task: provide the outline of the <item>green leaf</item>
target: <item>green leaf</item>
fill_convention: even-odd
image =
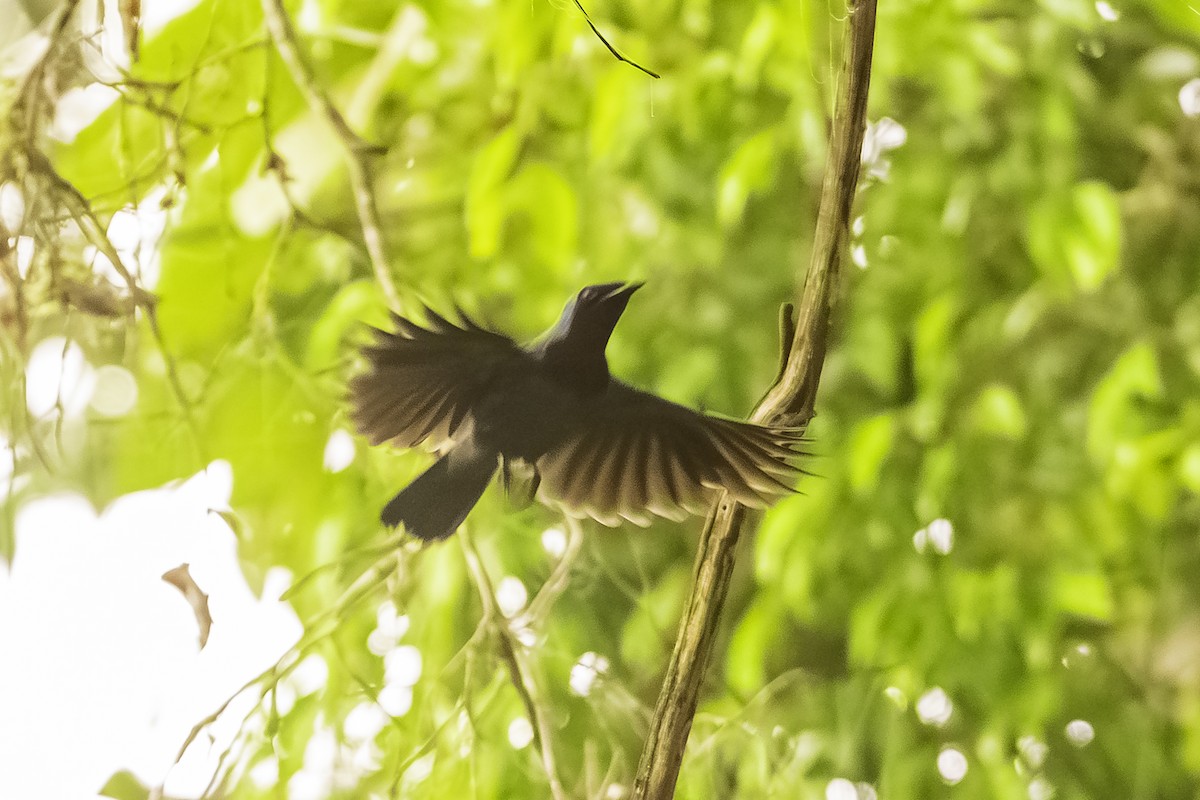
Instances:
[[[577,256],[579,221],[578,203],[574,189],[559,170],[546,163],[535,163],[521,170],[507,188],[505,198],[518,242],[530,251],[538,262],[558,271],[563,271]],[[521,221],[528,223],[524,227],[517,225]]]
[[[1095,26],[1100,21],[1095,11],[1094,4],[1088,0],[1041,0],[1041,6],[1066,23],[1085,29]]]
[[[768,649],[777,641],[784,628],[781,618],[783,611],[781,606],[763,593],[747,611],[735,629],[729,647],[726,663],[726,675],[731,687],[745,695],[751,695],[766,682],[765,665]]]
[[[744,85],[752,85],[758,82],[764,63],[776,40],[780,25],[779,13],[774,4],[761,2],[757,6],[754,16],[743,34],[741,46],[741,56],[738,60],[736,70],[738,83]]]
[[[958,448],[954,441],[950,441],[941,446],[927,449],[924,454],[920,474],[916,508],[918,516],[922,519],[934,519],[944,514],[949,500],[953,497],[956,479],[959,473],[959,457]]]
[[[374,280],[364,279],[350,283],[339,290],[325,308],[312,327],[305,356],[305,362],[312,370],[321,370],[337,362],[343,351],[343,343],[359,324],[369,319],[381,326],[385,322],[382,318],[372,319],[379,311],[381,295],[378,285]]]
[[[155,292],[161,297],[157,314],[165,337],[175,355],[207,361],[247,329],[252,293],[275,246],[271,238],[244,236],[231,217],[230,198],[233,190],[244,183],[262,138],[243,134],[228,136],[219,150],[220,157],[193,179],[189,192],[160,243],[161,277]]]
[[[522,141],[515,125],[509,125],[478,151],[469,178],[465,203],[466,223],[469,240],[469,252],[473,257],[482,259],[492,257],[498,252],[507,210],[505,206],[503,188],[515,165]]]
[[[900,362],[899,346],[895,332],[889,320],[878,315],[869,315],[864,319],[860,319],[849,332],[847,347],[855,368],[867,378],[881,394],[890,395],[895,392]]]
[[[104,111],[68,145],[59,145],[55,157],[56,167],[86,198],[123,193],[128,196],[130,183],[149,174],[164,156],[162,149],[155,140],[159,137],[160,119],[143,108],[131,106],[119,99]],[[126,145],[130,140],[155,144],[142,150],[130,152]],[[135,196],[147,187],[143,184],[134,191]]]
[[[743,143],[722,167],[718,181],[717,218],[722,227],[729,227],[740,221],[750,196],[766,189],[772,184],[777,153],[777,138],[774,128],[769,128],[758,133]]]
[[[146,800],[150,795],[150,789],[145,786],[129,770],[122,770],[112,775],[98,793],[103,797],[114,800]]]
[[[1140,411],[1135,407],[1138,397],[1160,397],[1163,390],[1157,355],[1151,345],[1143,342],[1135,345],[1120,356],[1108,373],[1098,384],[1091,398],[1087,431],[1087,449],[1095,460],[1106,462],[1111,458],[1119,442],[1127,438],[1130,431],[1136,429]]]
[[[1079,572],[1063,571],[1054,576],[1053,583],[1054,601],[1060,612],[1089,618],[1101,621],[1111,621],[1114,611],[1114,602],[1110,585],[1104,575],[1096,572]]]
[[[956,298],[949,294],[941,296],[927,305],[916,320],[913,336],[913,358],[918,388],[921,393],[932,392],[939,395],[942,391],[952,362],[951,352],[954,342],[952,335],[959,313]]]
[[[588,141],[589,152],[593,160],[601,160],[613,155],[619,143],[627,145],[637,118],[635,109],[636,99],[642,96],[646,87],[635,72],[626,69],[614,68],[605,72],[598,82],[592,99],[591,118]]]
[[[640,598],[636,611],[628,619],[623,629],[620,641],[622,658],[632,664],[651,670],[669,651],[670,634],[679,618],[685,596],[690,584],[690,571],[682,564],[664,574],[653,587]]]
[[[984,388],[976,400],[972,410],[972,418],[975,428],[984,433],[1014,439],[1020,439],[1025,435],[1028,423],[1020,397],[1010,387],[999,384],[993,384]]]
[[[997,626],[1006,626],[1020,622],[1022,610],[1019,603],[1018,574],[1016,569],[1007,565],[1001,565],[988,572],[966,569],[952,574],[949,581],[950,607],[953,616],[956,634],[966,641],[975,642]]]
[[[1031,209],[1027,230],[1027,238],[1031,256],[1042,273],[1056,281],[1070,280],[1079,290],[1087,292],[1097,289],[1117,266],[1121,243],[1121,224],[1119,204],[1115,194],[1107,184],[1095,182],[1077,184],[1068,192],[1045,197]]]
[[[1193,493],[1200,495],[1200,442],[1187,447],[1180,456],[1178,469],[1181,482]]]
[[[860,422],[855,428],[850,437],[848,445],[848,454],[850,470],[849,479],[851,487],[860,494],[874,490],[878,484],[881,470],[891,450],[895,438],[896,428],[895,418],[890,414],[882,414]]]

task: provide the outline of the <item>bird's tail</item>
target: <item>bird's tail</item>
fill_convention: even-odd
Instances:
[[[452,535],[478,501],[497,469],[498,463],[497,455],[478,448],[468,439],[453,448],[398,494],[386,505],[381,514],[381,521],[390,528],[402,524],[407,532],[425,541],[442,540]]]

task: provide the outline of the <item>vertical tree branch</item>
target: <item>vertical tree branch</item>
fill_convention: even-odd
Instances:
[[[833,293],[848,232],[850,213],[860,170],[875,23],[876,0],[851,0],[833,125],[810,264],[799,300],[796,325],[779,379],[751,415],[755,421],[803,424],[811,419],[826,349]],[[694,582],[638,767],[633,796],[638,800],[658,800],[672,797],[735,562],[736,547],[747,511],[724,494],[713,507],[702,534],[694,569]]]
[[[562,800],[566,794],[559,777],[550,735],[551,725],[542,707],[537,701],[537,687],[523,658],[523,648],[509,622],[496,605],[494,588],[468,530],[464,528],[457,533],[468,568],[474,581],[483,606],[484,618],[497,635],[499,655],[509,671],[510,679],[526,711],[533,733],[533,743],[540,756],[547,776],[551,797],[555,800]]]
[[[394,308],[399,308],[399,296],[391,276],[384,245],[383,229],[370,179],[369,163],[371,155],[380,149],[364,141],[349,125],[344,117],[317,83],[311,67],[299,47],[297,36],[281,0],[261,0],[268,32],[282,60],[313,112],[325,118],[333,128],[345,148],[348,174],[367,253],[377,280],[388,304]]]

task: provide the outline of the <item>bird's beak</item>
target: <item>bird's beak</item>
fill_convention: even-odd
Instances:
[[[605,299],[614,299],[621,298],[627,301],[632,295],[635,292],[643,286],[644,282],[634,282],[622,285],[619,285],[607,295]]]

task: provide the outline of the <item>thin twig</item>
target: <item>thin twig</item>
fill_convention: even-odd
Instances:
[[[31,170],[45,178],[56,191],[56,195],[79,226],[84,235],[100,254],[106,257],[128,288],[131,300],[145,315],[151,334],[163,356],[167,379],[194,440],[198,456],[203,461],[207,461],[198,425],[193,414],[191,402],[183,386],[175,359],[168,349],[158,321],[156,301],[153,295],[140,287],[136,278],[124,262],[89,202],[73,184],[56,171],[47,158],[38,150],[26,153]]]
[[[582,548],[583,534],[580,520],[570,517],[565,517],[568,533],[567,546],[551,574],[530,602],[525,612],[520,619],[526,624],[546,618],[550,609],[567,586],[571,572]]]
[[[560,800],[567,796],[559,778],[551,741],[549,734],[550,725],[545,713],[536,699],[537,687],[523,660],[523,646],[518,640],[509,621],[505,619],[496,604],[494,590],[469,531],[465,528],[458,533],[468,569],[474,581],[482,603],[484,618],[489,621],[498,638],[500,654],[508,669],[511,681],[526,711],[533,730],[533,744],[539,750],[553,799]]]
[[[780,378],[751,415],[758,422],[804,424],[813,416],[815,399],[826,350],[831,306],[849,225],[850,212],[860,170],[875,23],[876,0],[856,0],[850,4],[841,75],[811,260],[799,302],[795,330]],[[748,511],[724,494],[715,504],[707,520],[696,558],[693,588],[687,604],[639,764],[633,795],[636,800],[661,800],[672,798],[734,566],[738,540]]]
[[[575,5],[583,15],[588,25],[596,36],[605,46],[614,57],[620,62],[625,63],[641,71],[652,78],[659,79],[661,75],[626,57],[615,48],[601,33],[593,22],[589,14],[582,4],[580,0],[574,0]]]
[[[38,117],[42,110],[42,104],[37,102],[35,95],[41,94],[39,85],[44,78],[50,63],[57,55],[57,50],[62,44],[69,22],[81,0],[67,0],[57,12],[59,16],[52,25],[45,51],[26,75],[12,109],[12,116],[14,123],[18,113],[22,112],[27,116],[23,126],[26,149],[31,150],[35,149]]]
[[[374,273],[387,302],[394,308],[399,308],[399,295],[392,279],[384,243],[383,229],[369,175],[371,157],[381,152],[381,148],[365,141],[350,127],[345,118],[317,83],[312,69],[298,45],[298,38],[281,0],[261,0],[268,31],[281,59],[312,110],[328,121],[341,141],[345,150],[348,174],[365,245]]]
[[[378,590],[397,569],[400,556],[394,551],[389,557],[379,559],[372,567],[362,573],[343,591],[332,605],[307,624],[301,638],[279,657],[275,663],[247,681],[210,714],[195,724],[178,750],[172,766],[178,764],[199,735],[219,719],[238,697],[256,686],[260,686],[258,698],[237,729],[244,732],[246,721],[258,708],[262,700],[277,686],[279,682],[293,671],[310,651],[338,629],[347,612]],[[161,797],[162,787],[161,783],[151,795],[152,799]],[[229,748],[237,744],[236,738]]]
[[[111,241],[91,204],[73,184],[59,173],[38,146],[39,117],[52,103],[44,95],[44,80],[53,60],[58,57],[72,16],[79,5],[79,0],[69,0],[60,8],[52,29],[46,51],[25,77],[10,115],[10,120],[23,142],[24,165],[27,171],[43,178],[53,191],[53,195],[74,219],[90,243],[109,260],[129,289],[131,300],[145,315],[152,335],[163,356],[169,385],[175,395],[196,443],[198,453],[203,458],[197,427],[173,357],[166,346],[158,321],[154,297],[139,286],[136,278],[124,263]]]

